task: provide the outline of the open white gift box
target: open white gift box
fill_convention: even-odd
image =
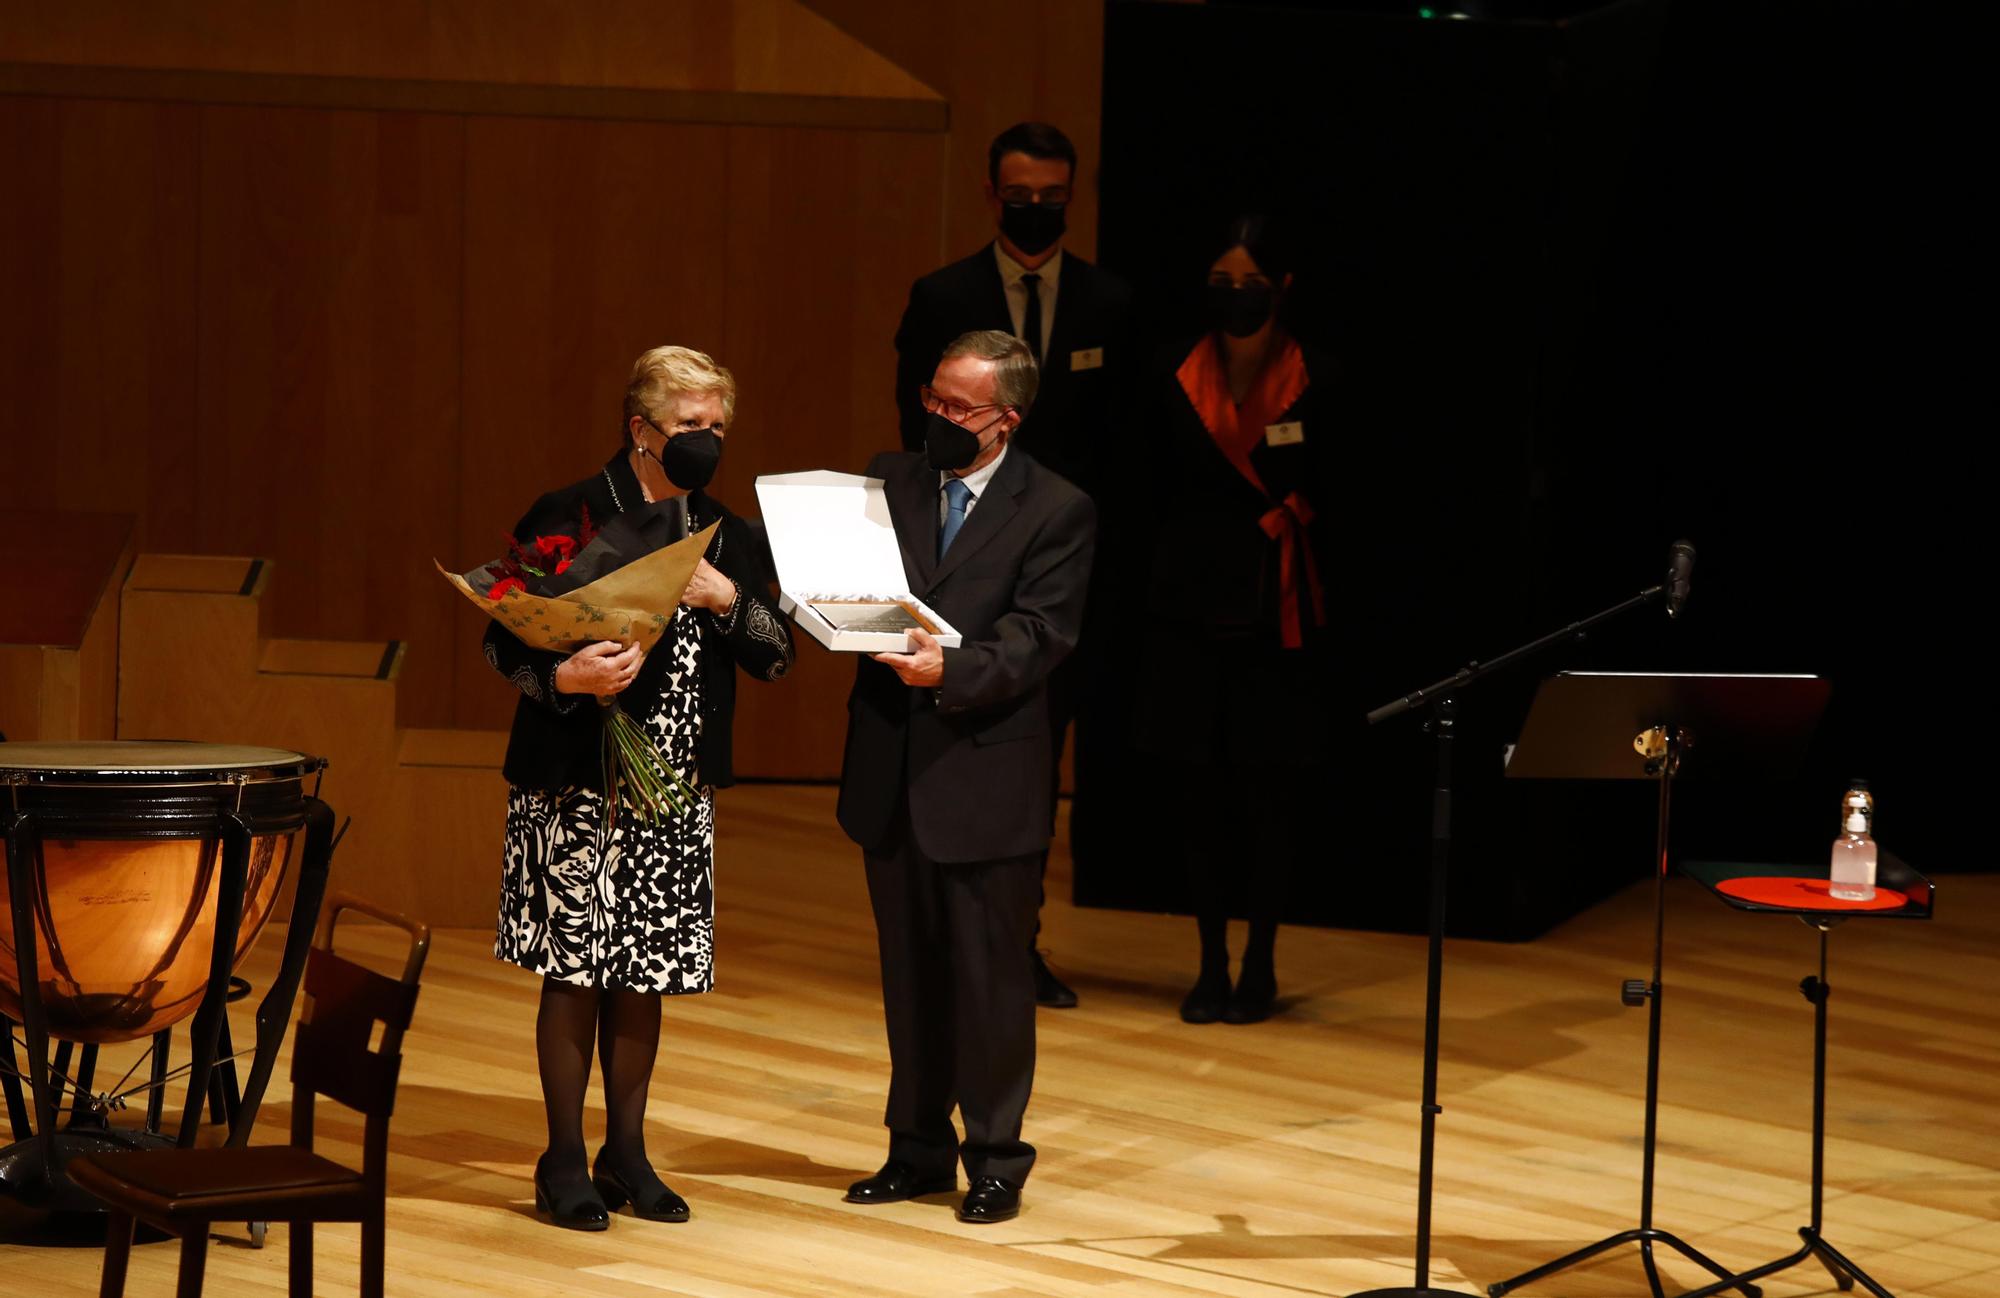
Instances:
[[[780,585],[780,608],[825,646],[836,651],[907,652],[910,648],[906,633],[840,629],[811,605],[817,601],[873,601],[907,603],[937,628],[936,639],[945,647],[959,647],[963,638],[948,622],[906,589],[907,578],[881,480],[828,470],[759,476],[755,486]]]

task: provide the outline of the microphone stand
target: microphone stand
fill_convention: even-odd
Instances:
[[[1430,1253],[1436,1117],[1443,1111],[1436,1101],[1443,948],[1452,814],[1453,758],[1458,697],[1482,678],[1506,669],[1564,641],[1584,637],[1593,627],[1668,594],[1671,584],[1674,596],[1685,597],[1685,575],[1670,574],[1669,582],[1649,587],[1613,606],[1485,662],[1474,661],[1447,677],[1372,710],[1365,719],[1372,726],[1412,711],[1429,709],[1425,729],[1436,736],[1437,758],[1433,808],[1423,1086],[1414,1286],[1376,1289],[1356,1294],[1351,1298],[1473,1298],[1460,1292],[1431,1286]],[[1673,598],[1671,612],[1678,612],[1679,598]]]

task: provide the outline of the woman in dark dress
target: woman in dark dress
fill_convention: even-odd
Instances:
[[[1183,846],[1202,948],[1199,976],[1180,1009],[1185,1021],[1248,1023],[1268,1017],[1276,1002],[1274,944],[1290,878],[1305,850],[1306,822],[1331,794],[1337,700],[1326,588],[1334,476],[1343,431],[1330,416],[1331,365],[1288,334],[1278,314],[1291,283],[1290,262],[1262,217],[1232,221],[1208,269],[1209,332],[1170,353],[1153,385],[1148,512],[1154,533],[1149,605],[1157,628],[1143,650],[1140,746],[1168,759],[1184,824]],[[1229,980],[1227,924],[1240,890],[1249,915],[1249,935],[1234,988]]]
[[[639,1217],[680,1222],[688,1217],[687,1204],[656,1176],[644,1151],[644,1115],[660,1034],[662,996],[706,992],[713,979],[713,790],[732,784],[730,740],[736,669],[769,681],[784,676],[793,659],[789,628],[767,595],[770,580],[748,526],[705,492],[734,412],[734,378],[704,354],[676,346],[647,351],[635,364],[624,402],[624,443],[598,474],[538,499],[516,526],[517,538],[578,533],[585,513],[597,525],[651,502],[674,502],[652,528],[661,546],[720,522],[670,627],[650,653],[606,640],[565,655],[531,650],[494,622],[485,634],[485,657],[520,693],[504,769],[510,788],[495,956],[542,976],[536,1048],[548,1123],[548,1146],[534,1172],[537,1208],[570,1229],[605,1229],[609,1212],[629,1201]],[[626,812],[604,833],[599,699],[615,698],[698,795],[690,811],[655,825]],[[606,1142],[588,1163],[581,1121],[594,1046],[602,1068],[607,1118]]]

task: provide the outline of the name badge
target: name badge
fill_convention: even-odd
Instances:
[[[1103,349],[1099,347],[1073,351],[1070,360],[1071,372],[1078,372],[1097,369],[1103,365]]]
[[[1302,444],[1305,439],[1302,421],[1295,421],[1269,425],[1265,428],[1265,440],[1267,445],[1274,447]]]

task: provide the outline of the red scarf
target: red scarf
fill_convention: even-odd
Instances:
[[[1300,588],[1303,581],[1314,627],[1325,625],[1324,591],[1306,532],[1315,515],[1309,503],[1295,490],[1280,501],[1273,500],[1251,461],[1251,454],[1269,427],[1299,400],[1311,383],[1301,350],[1294,339],[1283,337],[1275,354],[1269,357],[1240,405],[1232,396],[1220,346],[1209,336],[1203,336],[1177,370],[1177,380],[1221,453],[1273,506],[1259,518],[1259,526],[1280,548],[1280,631],[1284,648],[1299,648],[1304,644]]]

